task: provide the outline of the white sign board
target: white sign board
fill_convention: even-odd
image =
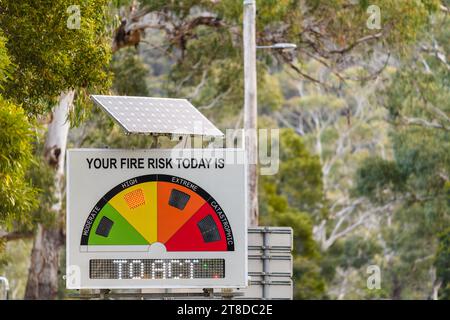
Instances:
[[[245,287],[247,283],[247,257],[245,155],[242,149],[111,150],[107,149],[76,149],[68,151],[67,160],[67,289],[94,288],[208,288]]]

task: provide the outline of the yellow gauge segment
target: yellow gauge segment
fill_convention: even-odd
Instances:
[[[127,188],[116,195],[108,202],[139,232],[150,244],[157,241],[157,182],[146,182]]]

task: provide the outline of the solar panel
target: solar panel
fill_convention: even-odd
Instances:
[[[114,96],[92,95],[91,99],[111,116],[127,133],[142,134],[168,134],[191,135],[216,136],[223,136],[223,133],[217,128],[186,99],[153,98],[149,97]]]

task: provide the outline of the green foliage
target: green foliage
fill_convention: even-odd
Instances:
[[[449,140],[446,133],[426,130],[396,127],[388,142],[384,136],[386,125],[382,120],[386,112],[360,104],[367,88],[350,81],[345,83],[307,58],[308,53],[322,55],[331,66],[341,60],[354,62],[344,54],[326,54],[326,47],[349,48],[362,38],[381,31],[366,28],[368,4],[380,5],[384,32],[380,40],[371,40],[355,47],[358,53],[372,50],[374,42],[378,53],[393,49],[406,52],[418,37],[423,37],[431,13],[437,10],[438,0],[361,1],[335,0],[312,0],[302,1],[288,0],[257,0],[257,40],[260,45],[276,42],[295,42],[301,48],[295,53],[289,53],[302,69],[331,85],[326,89],[310,81],[286,86],[287,67],[280,67],[280,55],[273,51],[258,51],[258,93],[259,113],[274,120],[280,110],[294,115],[293,126],[303,137],[292,130],[283,130],[281,138],[281,162],[279,175],[261,177],[260,209],[262,225],[292,225],[295,236],[295,297],[304,299],[325,297],[326,283],[335,281],[336,269],[344,270],[348,280],[356,278],[353,284],[363,288],[352,296],[381,298],[420,297],[429,290],[428,272],[432,262],[426,256],[436,245],[434,233],[447,223],[446,214],[448,207],[444,200],[449,188],[439,175],[448,176],[446,155]],[[119,52],[114,58],[113,69],[116,75],[114,90],[121,94],[146,94],[156,96],[186,97],[223,128],[241,125],[236,120],[243,104],[242,33],[242,0],[211,1],[205,0],[171,1],[147,0],[143,3],[152,11],[162,12],[179,29],[204,10],[213,13],[224,22],[225,27],[198,26],[181,36],[154,30],[147,30],[145,41],[140,44],[138,58],[133,49]],[[446,74],[432,58],[426,60],[435,73],[427,75],[414,60],[405,62],[406,54],[397,58],[403,64],[382,96],[392,116],[390,120],[395,121],[406,111],[409,116],[426,116],[429,122],[435,121],[435,115],[425,108],[423,97],[440,108],[446,108],[449,101],[445,84]],[[408,198],[400,207],[395,207],[395,214],[383,220],[384,212],[371,218],[369,226],[351,233],[339,240],[326,252],[321,252],[313,238],[313,225],[332,215],[324,206],[336,201],[339,212],[340,200],[351,202],[349,191],[354,185],[353,173],[360,162],[364,164],[356,173],[356,195],[368,197],[377,206],[397,199]],[[144,137],[124,137],[120,129],[95,110],[82,129],[72,131],[71,144],[101,147],[148,147],[149,141]],[[370,263],[380,264],[383,271],[383,290],[375,293],[365,290],[365,266]],[[367,67],[363,65],[345,70],[344,75],[351,78],[368,76]],[[309,152],[316,144],[323,144],[320,159]],[[324,188],[328,187],[324,181],[335,183],[325,202]],[[317,118],[323,127],[318,139],[315,130]],[[449,38],[433,31],[441,45]],[[343,136],[343,151],[335,151]],[[384,157],[370,157],[381,150]],[[327,180],[322,176],[330,163]],[[308,21],[315,31],[304,29]],[[407,66],[413,64],[416,68],[413,73]],[[347,225],[352,221],[343,221],[343,230]],[[278,78],[280,68],[286,72]],[[123,5],[131,1],[115,1]],[[378,82],[370,77],[367,83]],[[360,116],[369,112],[371,117]]]
[[[113,89],[118,95],[139,96],[148,96],[149,94],[148,86],[146,82],[146,79],[149,73],[148,67],[143,62],[141,58],[136,53],[134,49],[124,49],[116,54],[113,59],[111,68],[114,74]]]
[[[32,158],[32,143],[34,136],[31,125],[27,118],[23,109],[6,100],[0,96],[0,203],[0,224],[5,224],[10,227],[16,222],[25,222],[29,216],[30,212],[37,204],[35,196],[35,191],[30,185],[25,177],[27,170],[31,164]]]
[[[337,257],[339,261],[334,261],[333,266],[337,265],[347,269],[348,268],[353,268],[358,269],[364,266],[374,264],[374,256],[381,253],[381,249],[379,245],[376,241],[376,239],[368,239],[358,235],[352,235],[344,239],[338,241],[330,250],[330,255]]]
[[[263,194],[264,200],[262,206],[266,206],[267,213],[262,218],[264,222],[269,222],[275,225],[286,226],[292,227],[294,231],[295,241],[295,247],[294,249],[297,254],[304,255],[311,257],[317,257],[318,255],[317,246],[312,237],[312,222],[308,214],[295,209],[288,204],[287,198],[283,195],[277,192],[275,185],[265,182],[263,185]]]
[[[358,190],[365,195],[379,195],[384,187],[384,193],[402,191],[410,195],[412,201],[444,200],[447,194],[445,188],[450,171],[450,159],[447,152],[450,148],[449,137],[450,123],[448,117],[450,110],[450,73],[449,68],[438,59],[436,54],[411,57],[409,66],[400,69],[393,77],[388,87],[382,91],[383,97],[382,102],[388,111],[395,128],[391,133],[394,151],[394,161],[387,161],[380,159],[369,160],[359,169],[357,177]],[[441,41],[444,50],[450,50],[450,45],[444,35],[450,35],[450,23],[445,20],[436,23],[440,28],[439,32],[431,29],[436,38],[428,41]]]
[[[296,256],[293,263],[293,277],[295,282],[294,289],[294,295],[295,299],[307,300],[310,299],[327,299],[326,290],[327,289],[325,280],[322,275],[322,271],[317,261],[306,258],[300,256]]]
[[[76,105],[70,119],[72,124],[76,124],[86,116],[87,107],[91,105],[86,103],[88,93],[94,91],[99,93],[110,87],[110,77],[107,67],[110,56],[110,44],[105,27],[107,0],[82,1],[78,3],[81,15],[80,27],[76,29],[69,29],[68,22],[71,18],[68,10],[71,5],[78,4],[68,0],[44,1],[23,0],[19,1],[0,0],[0,151],[0,229],[12,229],[16,231],[31,230],[36,226],[35,221],[49,225],[54,222],[52,215],[45,214],[51,204],[53,191],[48,187],[54,185],[53,175],[48,168],[43,168],[42,158],[33,163],[33,142],[37,139],[38,124],[34,118],[39,115],[45,115],[50,111],[61,92],[73,89],[77,92]],[[28,266],[19,265],[19,254],[23,253],[21,246],[14,243],[16,249],[10,257],[15,260],[1,269],[13,277],[14,295],[25,287],[17,281],[20,276],[22,282],[28,271]],[[1,255],[0,260],[5,260],[9,255]],[[5,46],[3,35],[8,39]],[[38,195],[36,185],[41,189]]]
[[[27,221],[31,212],[38,200],[42,201],[40,210],[45,210],[44,201],[36,197],[36,190],[31,188],[29,184],[30,177],[26,175],[33,158],[31,144],[35,137],[27,116],[44,113],[49,111],[59,94],[68,89],[78,89],[76,107],[72,115],[73,124],[85,117],[84,107],[91,105],[86,103],[87,93],[92,90],[100,91],[109,86],[109,74],[106,68],[110,55],[110,44],[106,36],[105,17],[107,0],[83,1],[80,5],[81,17],[79,29],[68,29],[67,24],[69,17],[68,7],[74,3],[70,1],[17,1],[2,1],[0,3],[0,27],[9,40],[5,47],[4,38],[0,38],[0,81],[8,75],[9,81],[3,84],[0,114],[1,126],[0,138],[2,150],[7,150],[2,156],[0,168],[2,182],[1,187],[1,222],[9,225]],[[34,177],[39,187],[43,190],[49,185],[53,185],[49,179],[49,174],[43,174],[38,162],[32,167],[41,173]],[[7,50],[14,67],[11,72],[5,73],[5,65],[9,64],[9,59],[5,54]],[[47,190],[39,197],[50,197],[51,191]],[[22,105],[23,109],[14,105]]]
[[[226,128],[238,115],[239,109],[243,103],[242,29],[243,5],[242,0],[213,1],[207,0],[191,0],[183,1],[143,0],[142,6],[165,17],[160,32],[149,31],[145,40],[150,46],[143,43],[139,46],[147,48],[159,47],[166,52],[169,68],[163,94],[175,97],[187,97],[221,127]],[[311,0],[307,1],[291,0],[258,0],[257,5],[257,44],[268,45],[278,42],[290,42],[298,44],[301,48],[294,52],[284,52],[273,50],[258,50],[258,97],[261,112],[265,114],[277,109],[281,103],[273,78],[267,77],[269,73],[280,68],[284,60],[281,56],[290,56],[289,60],[303,69],[302,63],[306,60],[305,53],[323,56],[326,64],[332,65],[341,58],[339,54],[329,54],[326,47],[332,43],[333,48],[348,48],[347,53],[352,48],[370,52],[370,46],[356,45],[359,39],[381,32],[367,28],[366,23],[369,16],[365,10],[368,4],[364,1],[350,3],[346,0]],[[400,1],[378,0],[369,3],[380,6],[383,26],[386,30],[378,42],[397,49],[403,49],[416,38],[428,21],[429,14],[437,9],[437,0]],[[222,26],[211,26],[201,25],[190,28],[190,22],[203,13],[214,16],[221,22]],[[163,31],[171,29],[173,24],[181,33]],[[128,1],[118,1],[119,5],[128,5]],[[311,28],[320,32],[312,32]]]
[[[390,137],[393,148],[393,160],[374,159],[365,162],[358,171],[357,179],[357,189],[359,193],[384,204],[394,203],[388,226],[383,228],[381,235],[385,248],[393,253],[391,257],[381,262],[386,270],[385,275],[388,279],[389,297],[398,299],[406,297],[419,298],[429,298],[436,283],[430,276],[434,267],[443,284],[440,291],[440,298],[448,298],[448,285],[446,273],[448,268],[448,227],[450,223],[449,180],[450,170],[449,115],[450,109],[449,68],[440,55],[450,50],[448,39],[450,32],[450,24],[448,19],[435,17],[436,21],[428,29],[429,33],[424,34],[420,47],[427,50],[418,49],[409,59],[405,60],[386,88],[381,93],[381,101],[389,112],[392,125]],[[433,3],[427,2],[431,9]]]
[[[366,11],[368,5],[376,5],[380,8],[381,14],[382,26],[392,26],[383,41],[388,44],[398,48],[404,48],[406,44],[411,42],[416,39],[421,29],[426,25],[428,17],[431,13],[437,11],[440,1],[438,0],[420,0],[416,1],[404,0],[390,1],[392,0],[380,0],[368,1],[362,0],[357,3],[349,4],[347,0],[310,0],[305,2],[313,9],[312,11],[316,19],[329,17],[333,17],[332,21],[326,25],[324,32],[345,47],[345,45],[365,36],[379,32],[379,30],[371,30],[366,27],[366,22],[369,17]]]
[[[356,174],[356,187],[358,194],[369,197],[373,200],[376,200],[385,197],[385,189],[389,189],[395,192],[399,192],[402,191],[405,181],[405,177],[397,166],[397,164],[393,161],[389,161],[378,157],[375,157],[365,160],[363,166],[359,168]]]
[[[162,32],[149,31],[145,40],[152,45],[140,44],[140,51],[146,64],[151,66],[155,59],[147,57],[154,47],[162,47],[168,57],[162,61],[167,74],[159,87],[150,88],[149,94],[188,98],[223,129],[241,125],[237,119],[243,103],[242,32],[242,0],[217,1],[201,0],[176,1],[148,0],[142,2],[152,11],[164,13],[165,17],[180,28],[202,12],[211,12],[224,22],[225,27],[198,26],[180,37]],[[428,21],[430,12],[436,9],[428,4],[437,1],[363,1],[350,3],[343,0],[310,0],[301,2],[297,0],[259,0],[257,4],[257,44],[262,45],[277,42],[296,42],[301,48],[294,53],[289,53],[302,69],[309,67],[304,53],[321,54],[333,61],[335,56],[327,55],[325,47],[331,43],[336,48],[350,48],[361,38],[380,32],[365,27],[369,16],[365,10],[369,4],[378,4],[381,9],[383,27],[388,29],[378,42],[383,46],[403,49],[416,38]],[[295,237],[295,261],[296,297],[301,298],[323,297],[325,288],[319,250],[312,237],[313,224],[318,223],[326,215],[324,189],[320,159],[311,155],[308,150],[312,137],[308,136],[303,140],[293,130],[284,130],[281,139],[280,172],[275,176],[261,176],[260,193],[261,224],[293,226]],[[289,101],[296,109],[298,119],[305,119],[305,115],[320,108],[320,115],[326,120],[337,118],[335,126],[324,131],[322,142],[324,146],[324,162],[332,157],[331,145],[337,142],[341,131],[348,126],[346,118],[339,116],[348,110],[355,110],[352,104],[353,100],[357,100],[360,88],[346,83],[346,92],[341,91],[331,92],[319,89],[309,90],[316,83],[306,82],[308,93],[295,101]],[[261,49],[258,53],[258,101],[260,114],[272,119],[293,92],[299,91],[298,83],[289,89],[273,74],[280,70],[280,55],[274,51]],[[378,249],[372,237],[367,245],[359,244],[362,238],[355,236],[339,243],[345,256],[356,254],[355,259],[335,261],[333,266],[360,267],[365,262],[371,261]],[[337,160],[333,168],[333,178],[349,188],[353,185],[350,177],[354,164],[363,157],[362,152]],[[348,139],[364,143],[372,136],[369,125],[358,123],[358,128],[352,131]],[[123,145],[115,127],[105,138],[100,134],[94,139],[87,139],[88,145],[101,141],[108,145]],[[152,84],[161,82],[161,76],[152,73],[146,83]],[[303,29],[308,26],[305,21],[310,22],[320,34]],[[336,199],[349,190],[336,190]],[[333,86],[339,87],[341,81],[334,76]],[[128,140],[130,144],[142,145],[134,140]],[[324,71],[316,76],[322,80]],[[135,78],[129,87],[134,88]],[[351,171],[346,175],[341,171]],[[364,49],[371,45],[358,47]]]
[[[404,174],[408,176],[408,181],[410,192],[416,195],[417,198],[424,197],[431,195],[438,196],[444,194],[444,186],[445,180],[443,177],[448,176],[450,172],[450,159],[447,151],[450,149],[449,133],[443,132],[427,128],[405,128],[404,130],[400,130],[393,137],[394,141],[395,155],[399,168]]]
[[[262,176],[261,181],[260,205],[261,223],[267,225],[289,226],[293,228],[294,236],[294,252],[295,260],[294,264],[295,296],[300,299],[316,299],[324,297],[325,285],[319,265],[320,253],[312,234],[313,222],[309,213],[300,208],[315,210],[320,206],[322,192],[320,164],[317,157],[312,156],[307,150],[300,137],[293,130],[286,129],[281,131],[280,140],[280,158],[281,162],[278,174],[274,176]]]
[[[32,130],[32,123],[30,123],[23,109],[7,100],[0,95],[0,206],[0,225],[5,225],[10,228],[16,223],[25,223],[29,222],[29,215],[31,210],[38,205],[35,198],[36,190],[32,188],[29,182],[26,178],[26,173],[32,161],[32,142],[34,138],[34,134]],[[5,82],[9,79],[9,72],[11,68],[10,60],[5,47],[6,41],[2,34],[0,29],[0,90]],[[0,242],[0,253],[2,250],[2,246]]]
[[[407,115],[411,117],[420,117],[430,122],[437,121],[435,122],[448,127],[449,124],[444,122],[439,113],[437,113],[437,108],[445,112],[450,112],[450,107],[448,102],[450,99],[450,93],[448,89],[450,82],[450,71],[446,68],[439,68],[439,62],[432,58],[421,60],[429,66],[434,68],[433,72],[428,72],[419,66],[412,68],[406,68],[397,72],[391,82],[392,84],[386,92],[386,100],[384,104],[388,110],[393,121],[402,122],[402,116]]]
[[[43,144],[41,143],[36,145],[35,156],[36,160],[27,172],[27,177],[32,183],[35,188],[39,190],[39,194],[35,197],[39,204],[39,206],[32,211],[32,226],[31,230],[39,223],[49,228],[53,226],[57,220],[58,221],[55,211],[51,209],[56,200],[54,195],[55,193],[54,186],[55,188],[54,177],[54,169],[44,161],[40,161],[43,157]]]
[[[21,240],[11,241],[5,244],[4,249],[0,248],[0,274],[9,279],[10,289],[9,299],[23,299],[25,291],[29,269],[29,258],[32,248],[32,239],[19,239]]]
[[[105,67],[108,63],[110,56],[110,44],[105,35],[105,10],[108,2],[104,0],[83,1],[79,3],[81,14],[81,23],[79,29],[69,29],[66,24],[71,15],[67,11],[68,7],[73,5],[73,1],[67,0],[52,1],[48,0],[37,2],[33,0],[13,1],[0,0],[0,27],[8,38],[7,48],[12,61],[16,66],[10,82],[5,85],[4,96],[22,105],[29,114],[41,114],[48,111],[55,102],[60,93],[71,88],[77,89],[82,88],[92,91],[98,91],[109,86],[109,76]]]
[[[9,69],[11,69],[11,62],[7,52],[6,45],[6,38],[2,36],[2,33],[0,28],[0,91],[3,87],[3,82],[5,82],[9,76]]]
[[[319,205],[323,199],[323,189],[321,171],[321,165],[318,157],[310,154],[304,143],[300,138],[293,130],[283,129],[281,133],[280,169],[277,177],[279,188],[279,192],[288,198],[290,205],[303,211],[312,213],[318,210]]]

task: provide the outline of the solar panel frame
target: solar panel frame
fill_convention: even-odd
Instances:
[[[123,130],[128,134],[161,135],[192,135],[211,136],[216,137],[224,134],[216,127],[196,108],[186,99],[165,98],[122,96],[91,95],[92,101],[101,108],[120,125]]]

